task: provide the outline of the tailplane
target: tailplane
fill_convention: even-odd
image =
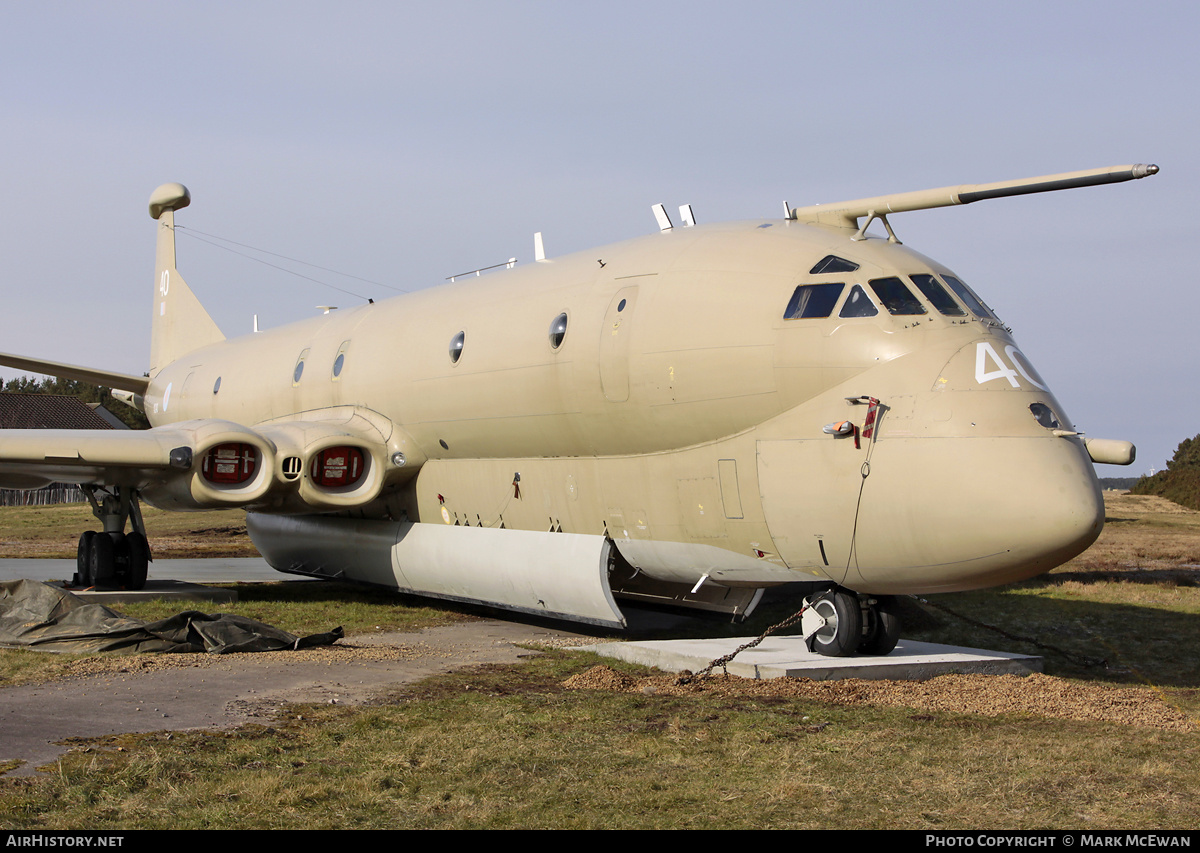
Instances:
[[[159,222],[156,249],[156,265],[149,376],[153,377],[164,367],[189,352],[205,346],[223,341],[225,337],[176,269],[174,211],[190,205],[190,193],[182,184],[170,183],[158,187],[151,195],[149,205],[150,215]]]

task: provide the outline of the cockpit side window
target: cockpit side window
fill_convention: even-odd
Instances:
[[[949,316],[965,316],[965,312],[947,291],[943,285],[931,274],[914,274],[909,277],[922,293],[941,314]]]
[[[958,279],[952,276],[943,274],[943,278],[953,291],[959,297],[972,313],[981,318],[990,319],[998,319],[994,313],[963,283]]]
[[[844,288],[844,283],[827,283],[797,286],[785,311],[784,319],[811,318],[822,318],[829,317]]]
[[[878,310],[860,285],[855,285],[849,294],[838,316],[844,318],[872,317],[878,315]]]
[[[868,283],[881,302],[891,315],[919,315],[927,313],[924,307],[898,277],[881,278],[872,280]]]

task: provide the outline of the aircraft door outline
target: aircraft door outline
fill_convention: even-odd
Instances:
[[[638,294],[638,286],[634,285],[620,289],[614,296],[606,312],[601,329],[599,352],[599,370],[602,390],[607,401],[617,403],[627,401],[629,396],[629,363],[633,316]]]

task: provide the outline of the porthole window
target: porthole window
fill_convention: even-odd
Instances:
[[[557,316],[550,326],[549,335],[550,342],[553,349],[558,349],[564,341],[567,328],[568,317],[565,312]]]
[[[213,395],[217,394],[220,388],[221,384],[221,377],[217,377],[214,383],[213,390]]]
[[[617,307],[617,311],[618,313],[622,312],[626,305],[627,301],[626,299],[622,298]]]
[[[1039,424],[1048,429],[1061,429],[1061,422],[1052,409],[1047,405],[1041,402],[1030,403],[1029,409]]]
[[[300,381],[304,370],[304,363],[310,351],[307,347],[300,353],[293,372],[293,386],[297,386]]]
[[[452,338],[449,349],[450,358],[452,363],[457,363],[461,356],[465,341],[465,331],[461,331]]]
[[[343,372],[346,362],[346,353],[351,342],[347,340],[342,342],[338,349],[334,360],[331,367],[331,380],[335,382],[339,381],[341,373]]]

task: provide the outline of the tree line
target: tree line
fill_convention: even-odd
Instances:
[[[1165,469],[1152,475],[1142,477],[1131,490],[1132,494],[1151,495],[1158,495],[1195,510],[1200,510],[1200,435],[1182,441]]]
[[[109,388],[81,381],[59,378],[47,377],[40,380],[26,376],[22,376],[3,382],[2,391],[7,392],[33,394],[62,395],[76,397],[87,403],[100,403],[117,417],[133,429],[148,429],[150,425],[145,415],[113,397]]]

